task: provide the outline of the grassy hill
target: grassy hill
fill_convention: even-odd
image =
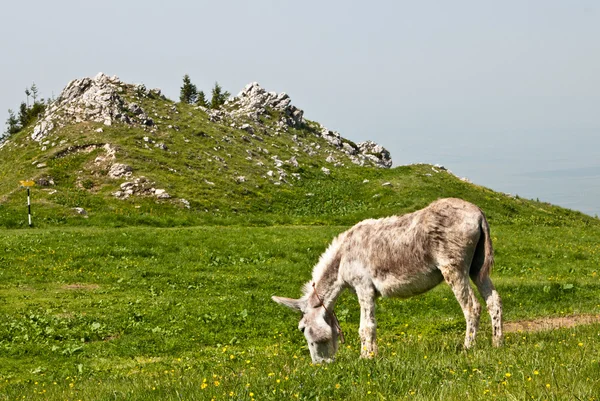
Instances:
[[[65,100],[54,113],[53,129],[37,140],[32,140],[38,127],[30,126],[10,138],[0,151],[0,197],[2,204],[0,223],[8,227],[23,226],[23,220],[18,220],[16,211],[23,202],[23,194],[18,191],[19,180],[32,179],[48,186],[36,188],[36,221],[40,226],[59,224],[194,224],[235,219],[235,214],[254,214],[256,219],[276,220],[295,210],[293,221],[314,219],[313,205],[332,201],[323,197],[337,195],[318,190],[332,182],[344,182],[353,187],[362,176],[377,178],[373,168],[356,168],[347,155],[321,135],[319,124],[306,120],[290,126],[284,110],[266,109],[255,121],[244,115],[231,117],[226,113],[240,110],[236,105],[225,105],[222,110],[212,110],[170,101],[152,91],[140,91],[138,86],[118,82],[119,101],[125,104],[110,126],[85,119],[89,104],[77,112],[70,111],[87,92]],[[138,189],[142,192],[123,200],[113,196],[122,183],[143,177],[149,181]],[[110,167],[116,163],[128,165],[132,170],[129,177],[110,178]],[[171,198],[158,201],[145,190],[152,187],[164,189]],[[73,207],[82,207],[89,213],[89,221],[78,222],[73,213]],[[144,109],[144,123],[139,121],[134,113]],[[323,168],[331,169],[331,177],[324,174]],[[365,195],[374,195],[376,189],[372,188]],[[348,146],[351,142],[341,138],[340,142]],[[334,206],[327,213],[338,213]]]
[[[41,123],[32,124],[10,138],[0,149],[0,226],[14,228],[26,226],[27,219],[24,210],[24,191],[19,188],[19,180],[31,179],[39,183],[33,189],[35,223],[37,227],[64,225],[110,226],[141,225],[163,226],[209,224],[350,224],[366,217],[374,217],[413,211],[440,197],[457,196],[476,202],[495,220],[532,219],[548,223],[577,220],[590,221],[587,217],[545,204],[515,199],[462,181],[446,171],[427,165],[402,166],[390,169],[374,167],[370,158],[359,159],[364,166],[354,164],[346,148],[356,151],[356,144],[332,133],[317,123],[305,119],[298,123],[290,123],[287,111],[255,106],[262,114],[252,120],[238,102],[230,102],[218,111],[170,101],[155,91],[117,81],[105,81],[98,91],[115,86],[119,97],[104,103],[90,103],[85,97],[92,89],[73,95],[73,82],[59,98],[51,119],[54,127],[42,136],[37,132]],[[141,179],[147,181],[132,187],[135,193],[125,199],[112,195],[121,190],[121,184]],[[124,165],[131,169],[128,176],[110,177],[113,165]],[[112,121],[108,126],[87,116],[93,112],[104,112]],[[150,188],[164,189],[170,198],[157,200]],[[73,210],[77,207],[85,209],[85,217]],[[120,108],[106,113],[116,103]],[[77,106],[84,98],[85,106]]]
[[[173,102],[139,86],[118,83],[114,92],[100,91],[98,97],[111,99],[84,120],[73,82],[64,97],[71,106],[57,108],[52,130],[42,130],[39,121],[11,137],[0,149],[0,351],[0,400],[28,399],[303,400],[562,399],[598,400],[600,389],[600,327],[599,323],[537,332],[509,332],[503,349],[491,348],[489,318],[483,314],[478,344],[468,353],[460,349],[465,328],[462,313],[449,288],[444,285],[413,299],[379,299],[377,313],[380,356],[373,360],[359,360],[359,307],[352,293],[344,293],[335,307],[347,340],[333,365],[313,366],[297,324],[298,316],[269,300],[271,295],[298,296],[319,256],[334,236],[361,219],[414,211],[440,197],[461,197],[479,205],[488,216],[495,248],[496,262],[493,278],[502,296],[506,321],[600,316],[600,221],[580,213],[534,201],[515,198],[461,180],[447,171],[430,165],[378,168],[376,159],[343,152],[360,148],[307,119],[300,125],[297,110],[287,108],[285,96],[270,96],[286,106],[248,112],[246,102],[231,102],[218,111]],[[33,188],[34,229],[27,228],[25,193],[17,184],[27,178],[39,183]],[[110,177],[116,163],[131,168],[131,176]],[[134,188],[128,197],[113,194]]]

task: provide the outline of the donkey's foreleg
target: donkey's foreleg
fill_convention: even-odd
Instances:
[[[359,334],[361,341],[361,358],[373,358],[378,352],[378,348],[376,342],[376,331],[375,308],[375,294],[373,289],[356,289],[357,294],[361,310]]]

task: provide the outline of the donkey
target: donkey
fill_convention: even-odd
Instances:
[[[303,313],[298,328],[306,338],[313,363],[332,362],[338,347],[338,336],[343,341],[343,335],[334,311],[337,298],[344,289],[349,288],[356,293],[360,306],[360,320],[361,358],[371,358],[377,354],[375,310],[375,300],[377,296],[406,298],[426,292],[445,280],[451,288],[462,309],[466,322],[465,349],[470,348],[474,343],[480,319],[481,307],[469,282],[469,276],[484,299],[491,317],[494,346],[501,346],[503,341],[501,300],[490,278],[493,261],[493,252],[488,223],[483,213],[477,206],[460,199],[449,198],[435,201],[425,208],[406,215],[364,220],[336,237],[313,269],[312,280],[304,286],[304,295],[299,299],[295,299],[273,296],[275,302]]]

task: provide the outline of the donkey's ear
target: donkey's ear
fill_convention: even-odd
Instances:
[[[279,304],[283,305],[297,311],[303,311],[304,305],[305,307],[305,302],[299,299],[294,299],[282,297],[272,296],[272,300]]]

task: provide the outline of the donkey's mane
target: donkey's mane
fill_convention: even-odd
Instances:
[[[318,262],[313,269],[312,276],[312,280],[306,283],[303,288],[303,298],[308,298],[314,290],[313,283],[319,283],[325,281],[335,280],[337,276],[339,264],[339,248],[346,234],[342,233],[335,238],[326,250],[320,257]]]

